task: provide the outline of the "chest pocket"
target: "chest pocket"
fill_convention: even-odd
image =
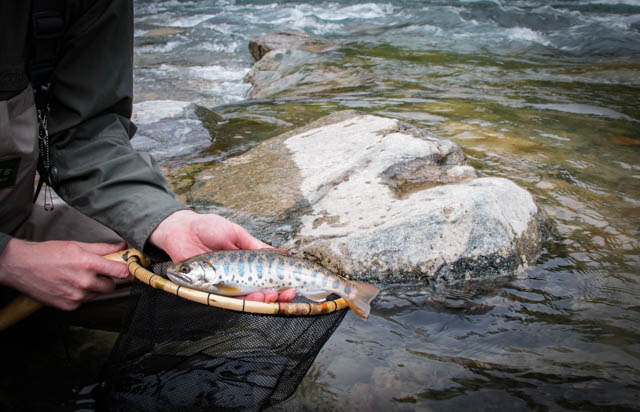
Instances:
[[[37,128],[37,119],[32,88],[30,86],[9,100],[0,101],[0,231],[11,234],[23,223],[30,214],[33,206],[32,200],[38,155]]]

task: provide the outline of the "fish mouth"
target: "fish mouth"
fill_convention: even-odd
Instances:
[[[181,283],[191,284],[193,283],[191,278],[188,276],[178,272],[168,272],[167,275],[170,279],[178,281],[178,283],[183,282]]]

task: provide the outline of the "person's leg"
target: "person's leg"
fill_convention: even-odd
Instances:
[[[13,237],[34,241],[59,240],[72,240],[86,242],[94,242],[117,243],[121,242],[122,238],[109,228],[77,211],[68,205],[52,191],[53,210],[45,210],[44,206],[45,198],[45,191],[43,187],[37,201],[34,205],[31,214],[23,224],[13,233]]]

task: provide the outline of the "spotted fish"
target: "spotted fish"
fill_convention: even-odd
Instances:
[[[345,299],[351,309],[360,317],[366,319],[370,312],[370,303],[377,295],[379,291],[377,287],[366,283],[347,280],[328,271],[321,266],[299,258],[293,257],[272,249],[262,249],[258,250],[245,250],[217,251],[193,257],[168,267],[167,275],[174,283],[195,289],[228,296],[239,296],[270,289],[281,291],[293,287],[297,294],[318,301],[325,299],[328,295],[334,293]]]

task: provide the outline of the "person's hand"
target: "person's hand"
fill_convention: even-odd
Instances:
[[[149,240],[152,244],[164,250],[175,263],[194,256],[217,250],[250,249],[263,249],[272,247],[250,235],[244,228],[218,215],[212,214],[201,214],[188,210],[182,210],[173,213],[162,221],[150,235]],[[276,301],[291,301],[295,296],[295,289],[288,289],[279,294],[273,290],[267,290],[262,293],[255,293],[244,297],[248,300],[271,302]]]
[[[114,279],[124,279],[130,276],[125,262],[112,261],[101,256],[119,251],[125,248],[126,244],[87,243],[67,241],[30,242],[18,239],[10,239],[0,256],[0,283],[18,290],[45,304],[64,310],[74,310],[83,302],[91,299],[99,294],[112,292],[115,288]]]

